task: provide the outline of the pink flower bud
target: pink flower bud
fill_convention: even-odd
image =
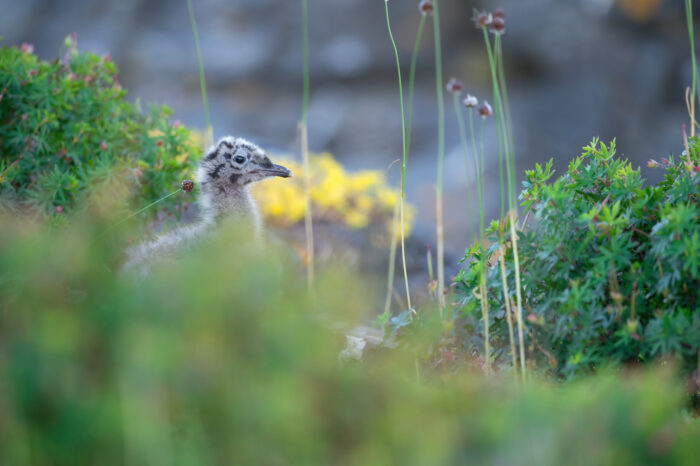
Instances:
[[[91,75],[86,75],[84,79],[85,86],[86,85],[88,85],[92,82],[93,78]]]
[[[28,74],[30,75],[28,76],[36,76],[38,73],[39,72],[35,69],[31,69],[33,70],[30,70]]]
[[[695,165],[693,168],[693,171],[696,172],[700,172],[700,166]]]
[[[453,77],[451,77],[446,86],[447,91],[452,92],[450,93],[460,94],[463,89],[463,84],[458,80]]]
[[[30,54],[34,52],[34,46],[31,44],[24,42],[26,43],[22,43],[21,47],[21,51],[25,53],[30,53]]]
[[[103,58],[104,61],[107,62],[111,62],[112,60],[112,58],[111,53],[107,53]]]
[[[157,147],[162,147],[164,144],[163,140],[158,139],[156,143]]]
[[[477,106],[478,104],[478,99],[474,96],[469,94],[468,93],[466,97],[463,101],[463,104],[468,108],[473,108]]]
[[[106,151],[108,147],[106,141],[102,140],[100,144],[100,148],[102,151]]]
[[[189,193],[193,190],[194,186],[194,182],[191,180],[184,180],[181,185],[181,189],[185,192]]]
[[[501,34],[505,33],[505,20],[502,18],[494,17],[490,24],[489,25],[489,31],[494,34]]]
[[[430,0],[422,0],[419,5],[419,9],[420,13],[424,16],[432,16],[434,7],[432,1]]]
[[[648,161],[647,166],[647,167],[652,168],[654,168],[658,166],[658,162],[656,162],[656,161],[652,159]]]
[[[669,160],[666,158],[661,158],[661,163],[665,165],[668,165],[669,164]]]
[[[59,213],[63,213],[63,207],[59,205],[55,207],[55,212],[61,214]]]
[[[484,101],[482,105],[479,107],[478,111],[479,117],[480,115],[482,119],[485,119],[492,115],[492,108],[488,102]]]

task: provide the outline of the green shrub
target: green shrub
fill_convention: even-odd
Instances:
[[[678,163],[672,158],[659,164],[666,172],[664,181],[649,187],[629,162],[615,158],[615,141],[608,146],[595,140],[569,166],[567,172],[551,184],[546,183],[553,175],[551,162],[527,172],[521,199],[530,219],[519,240],[524,316],[527,320],[526,346],[529,359],[549,366],[556,375],[568,377],[589,371],[606,363],[638,363],[671,354],[681,359],[687,369],[697,367],[700,342],[700,210],[698,204],[698,174],[684,157]],[[486,252],[490,263],[498,262],[499,230],[508,228],[504,222],[491,224],[489,249],[485,251],[478,245],[466,252],[463,269],[456,280],[457,295],[468,327],[475,335],[466,346],[479,353],[483,347],[483,328],[478,300],[471,291],[478,286],[479,255]],[[494,264],[488,271],[489,302],[493,310],[489,324],[497,364],[510,361],[509,340],[499,266]],[[514,290],[512,251],[507,243],[506,262],[510,291]],[[697,167],[700,158],[700,139],[691,139],[691,158]]]
[[[467,371],[454,375],[424,369],[416,382],[413,350],[382,353],[355,365],[339,365],[338,353],[344,337],[323,323],[338,316],[348,320],[371,300],[368,285],[352,275],[329,271],[319,275],[316,297],[309,299],[303,276],[284,252],[270,245],[266,254],[237,241],[235,234],[225,228],[207,242],[180,257],[177,266],[157,267],[150,276],[135,283],[108,270],[118,261],[120,248],[110,247],[111,240],[94,234],[101,226],[71,224],[53,234],[1,217],[0,242],[0,465],[95,465],[128,464],[377,465],[508,464],[531,465],[587,464],[694,464],[700,454],[699,425],[682,414],[683,389],[667,372],[592,377],[558,387],[536,381],[526,387],[516,387],[509,381],[486,380]]]
[[[0,47],[0,185],[0,211],[17,211],[54,215],[67,213],[86,198],[95,197],[95,204],[105,207],[105,198],[110,198],[109,209],[126,210],[130,202],[132,208],[145,205],[176,189],[182,179],[191,175],[191,160],[200,150],[190,142],[190,132],[182,126],[170,124],[167,119],[171,112],[167,107],[154,107],[146,114],[141,113],[138,102],[132,105],[125,98],[125,92],[118,83],[116,67],[109,56],[101,58],[89,53],[78,53],[71,38],[67,38],[64,58],[45,62],[31,53],[31,47]],[[177,212],[178,200],[171,198],[161,206]]]

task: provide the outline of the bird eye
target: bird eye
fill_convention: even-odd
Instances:
[[[246,160],[246,157],[245,157],[241,155],[238,155],[234,157],[235,162],[239,164],[243,164]]]

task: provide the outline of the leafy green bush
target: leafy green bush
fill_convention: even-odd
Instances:
[[[666,372],[597,377],[557,386],[536,382],[521,388],[464,372],[454,375],[424,370],[416,382],[413,350],[379,353],[360,364],[340,366],[337,355],[344,337],[325,325],[330,310],[346,319],[365,304],[370,286],[340,271],[319,274],[316,297],[309,299],[302,274],[284,260],[289,255],[271,245],[265,254],[236,240],[235,232],[224,229],[198,248],[181,256],[177,266],[156,268],[149,277],[134,283],[109,271],[117,262],[121,248],[111,246],[113,238],[95,235],[102,226],[73,223],[52,234],[4,216],[0,233],[0,463],[4,465],[219,464],[285,465],[290,464],[406,465],[487,464],[553,465],[574,463],[626,465],[649,464],[694,464],[700,454],[700,425],[681,414],[682,389]]]
[[[652,166],[661,165],[666,172],[664,181],[649,187],[629,162],[615,158],[615,142],[608,146],[595,140],[570,164],[566,173],[551,184],[546,183],[553,175],[551,162],[527,172],[521,199],[531,218],[519,238],[524,314],[528,322],[526,340],[528,358],[550,366],[555,374],[568,377],[589,371],[604,363],[633,363],[649,361],[661,355],[673,354],[681,359],[687,369],[697,367],[700,342],[700,209],[698,202],[700,139],[692,139],[690,149],[691,160],[650,162]],[[468,251],[456,282],[459,305],[463,305],[467,325],[476,335],[469,343],[469,350],[480,352],[483,347],[483,325],[478,300],[471,291],[478,286],[479,256],[485,253],[492,264],[498,261],[500,231],[509,231],[503,222],[490,225],[490,244],[486,252],[478,245]],[[510,361],[509,337],[499,266],[495,265],[488,270],[491,341],[498,364]],[[506,244],[506,262],[510,293],[514,291],[512,249]]]
[[[182,179],[191,175],[191,157],[198,153],[198,148],[191,143],[189,130],[181,126],[170,124],[167,119],[171,111],[165,107],[153,107],[147,115],[125,99],[125,92],[118,83],[116,67],[109,56],[101,58],[89,53],[78,53],[73,39],[67,38],[65,57],[48,62],[41,60],[31,53],[31,46],[0,48],[0,211],[28,211],[46,215],[66,213],[87,197],[96,196],[95,203],[104,208],[106,197],[110,209],[125,209],[129,201],[135,206],[142,206],[176,189]],[[175,210],[178,201],[171,198],[161,206]]]

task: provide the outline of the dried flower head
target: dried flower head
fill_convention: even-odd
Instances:
[[[189,193],[193,190],[194,186],[194,182],[191,180],[184,180],[181,185],[182,192],[183,191]]]
[[[491,13],[487,13],[483,11],[476,13],[473,18],[475,25],[476,29],[482,29],[487,26],[493,21],[493,17]]]
[[[492,115],[492,108],[488,102],[484,101],[482,105],[479,107],[478,111],[479,117],[480,115],[482,119],[485,119]]]
[[[488,26],[491,33],[500,35],[504,33],[505,33],[505,21],[503,18],[493,17],[492,21],[491,22]]]
[[[460,94],[464,87],[462,83],[458,80],[456,78],[452,77],[448,82],[446,86],[447,91],[457,94]]]
[[[474,96],[469,94],[468,93],[466,97],[463,101],[463,104],[468,108],[473,108],[477,106],[478,104],[478,99]]]
[[[432,16],[434,7],[432,1],[430,0],[422,0],[419,5],[419,9],[420,13],[424,16]]]

